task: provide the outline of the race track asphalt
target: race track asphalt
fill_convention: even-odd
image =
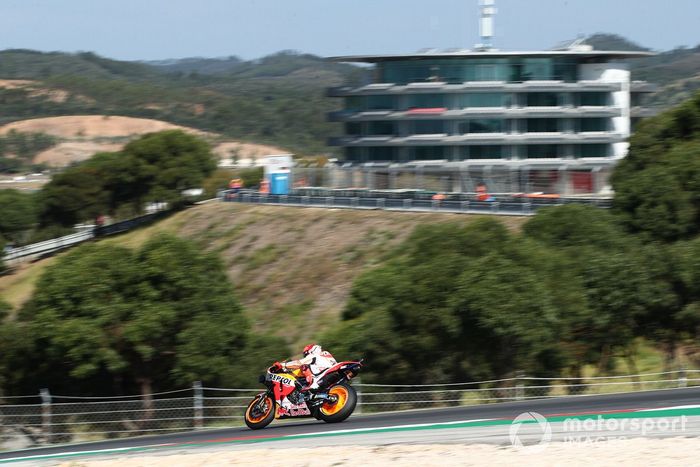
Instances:
[[[86,450],[92,451],[169,444],[179,445],[231,441],[259,440],[263,438],[277,438],[290,435],[336,431],[451,422],[481,419],[513,419],[524,412],[536,412],[548,417],[564,416],[576,414],[592,414],[609,412],[695,405],[700,404],[700,387],[606,395],[574,396],[480,405],[365,415],[354,415],[341,424],[329,424],[313,420],[274,422],[264,430],[254,431],[242,427],[150,436],[68,445],[61,445],[12,451],[0,452],[0,461],[29,456],[58,454]]]

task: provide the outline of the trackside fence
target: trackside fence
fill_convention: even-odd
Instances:
[[[214,388],[195,383],[192,388],[156,393],[143,396],[90,397],[54,395],[44,388],[38,395],[24,396],[0,396],[0,449],[10,449],[44,444],[74,442],[152,434],[240,426],[248,403],[262,388]],[[666,390],[700,385],[700,370],[679,370],[666,372],[616,376],[548,379],[524,376],[493,380],[429,385],[404,385],[353,383],[359,395],[357,412],[365,413],[497,403],[534,399],[621,393],[651,390]]]
[[[230,190],[219,191],[218,197],[223,201],[249,204],[274,205],[300,207],[335,208],[366,210],[382,210],[420,212],[437,212],[525,216],[534,215],[538,209],[553,206],[573,203],[586,204],[603,208],[609,207],[607,200],[594,200],[560,199],[534,202],[526,199],[519,200],[513,199],[507,199],[491,201],[479,201],[472,199],[452,199],[440,200],[413,198],[402,198],[332,195],[307,195],[299,194],[279,195],[247,191],[237,193]]]

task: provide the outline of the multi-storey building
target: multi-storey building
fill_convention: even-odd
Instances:
[[[331,88],[328,95],[344,98],[344,108],[329,115],[330,121],[343,122],[345,136],[330,139],[330,144],[342,147],[341,163],[351,185],[373,188],[416,188],[429,176],[440,183],[432,189],[471,192],[477,183],[487,183],[492,192],[517,192],[540,191],[564,194],[594,194],[606,191],[611,168],[627,153],[629,136],[636,119],[650,114],[643,106],[644,94],[653,91],[653,86],[643,82],[631,81],[626,59],[649,55],[645,52],[597,51],[586,45],[578,44],[566,49],[534,52],[507,52],[490,49],[473,51],[429,52],[407,55],[333,57],[333,61],[363,63],[373,65],[373,82],[363,86]]]

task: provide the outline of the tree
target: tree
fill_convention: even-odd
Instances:
[[[36,371],[31,381],[25,381],[25,386],[51,383],[52,387],[86,394],[106,392],[120,394],[136,389],[145,394],[191,384],[195,379],[211,384],[247,386],[258,368],[246,368],[250,344],[260,345],[260,340],[250,338],[248,325],[220,261],[211,255],[200,253],[191,242],[162,234],[149,241],[138,251],[110,245],[96,244],[79,247],[48,268],[39,281],[36,292],[20,314],[21,321],[27,323],[36,339]],[[274,358],[285,351],[277,340],[261,350],[277,347],[267,358]]]
[[[183,202],[182,190],[198,187],[215,168],[216,164],[208,144],[203,140],[178,130],[171,130],[146,135],[128,144],[122,152],[97,154],[87,161],[58,174],[42,189],[41,196],[43,203],[42,221],[44,225],[55,224],[71,226],[80,221],[91,220],[99,215],[107,213],[114,215],[122,209],[132,213],[142,213],[145,203],[152,201],[168,202],[174,205]]]
[[[700,92],[676,108],[642,123],[631,139],[629,155],[618,164],[612,176],[612,182],[616,193],[614,207],[629,230],[641,233],[649,240],[659,240],[670,242],[680,239],[686,239],[700,233],[700,161],[697,155],[700,150]]]
[[[123,152],[128,162],[139,168],[136,172],[138,179],[133,182],[139,184],[140,191],[145,193],[143,201],[163,201],[176,202],[182,199],[181,192],[186,189],[199,187],[205,178],[215,170],[216,162],[208,144],[203,140],[179,130],[170,130],[157,133],[148,134],[130,143],[124,148]]]
[[[536,375],[550,376],[573,360],[566,346],[559,344],[570,336],[564,316],[579,316],[586,308],[585,296],[576,277],[564,267],[567,263],[562,257],[534,243],[512,235],[495,219],[483,219],[464,226],[453,223],[419,226],[385,264],[363,274],[355,281],[340,325],[326,336],[324,341],[342,354],[365,357],[369,364],[366,379],[412,384],[511,376],[519,369]]]
[[[37,222],[37,212],[35,200],[33,194],[26,194],[16,190],[0,190],[0,236],[13,242],[21,242],[26,235],[34,226]]]
[[[41,221],[44,226],[55,224],[68,227],[85,220],[91,220],[99,215],[107,212],[109,193],[105,191],[103,173],[95,168],[86,166],[79,166],[70,168],[63,172],[54,176],[41,190],[40,195],[42,211],[41,216]]]

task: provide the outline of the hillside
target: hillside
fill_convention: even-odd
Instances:
[[[164,231],[195,240],[205,250],[218,254],[225,263],[230,277],[257,330],[276,329],[275,334],[286,337],[289,343],[297,344],[337,321],[354,279],[362,271],[372,266],[401,241],[419,224],[441,222],[471,222],[479,216],[444,214],[312,209],[265,206],[250,206],[215,202],[194,207],[179,213],[153,226],[102,241],[133,247],[139,246],[155,233]],[[46,259],[22,268],[13,275],[0,277],[0,295],[16,307],[29,298],[40,271],[54,259]],[[503,218],[511,229],[518,230],[526,218]]]
[[[177,70],[176,64],[160,65],[110,60],[93,54],[42,53],[24,50],[0,50],[0,80],[13,82],[32,81],[31,86],[0,86],[0,124],[32,118],[65,115],[118,115],[167,121],[174,124],[222,134],[229,138],[284,147],[299,155],[316,155],[327,151],[325,139],[339,131],[338,124],[326,122],[325,113],[338,107],[337,101],[325,97],[325,89],[351,79],[361,68],[326,62],[319,57],[285,52],[235,66],[211,67],[213,59],[190,59],[184,61],[187,71]]]

